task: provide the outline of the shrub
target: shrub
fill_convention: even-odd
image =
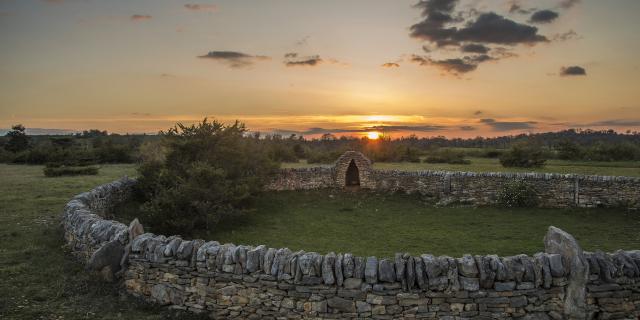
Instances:
[[[53,166],[47,165],[43,170],[45,176],[50,177],[68,176],[85,175],[97,175],[99,171],[98,167],[89,166],[83,167],[61,166]]]
[[[523,180],[518,180],[509,182],[503,186],[501,190],[497,194],[497,199],[499,204],[506,207],[535,207],[538,203],[538,197],[535,188],[530,184]]]
[[[525,168],[540,167],[544,166],[546,159],[546,154],[540,147],[528,144],[519,144],[514,146],[508,151],[504,153],[500,156],[500,163],[505,167],[520,167]]]
[[[570,141],[566,140],[561,142],[556,146],[557,156],[559,159],[566,160],[582,160],[584,156],[584,151],[577,143]]]
[[[4,148],[8,151],[16,153],[17,152],[23,151],[29,148],[30,138],[26,135],[24,125],[19,124],[12,126],[12,130],[7,133],[6,136],[8,139],[4,145]]]
[[[435,153],[429,155],[425,158],[424,162],[431,163],[438,163],[459,164],[470,164],[471,162],[464,158],[464,153],[448,149],[437,150]]]
[[[189,234],[196,229],[209,229],[215,226],[223,217],[246,212],[255,196],[262,190],[269,177],[277,168],[277,164],[268,158],[268,153],[257,140],[245,137],[246,130],[243,124],[224,125],[216,121],[210,122],[206,120],[196,125],[186,126],[179,124],[165,132],[161,132],[161,140],[166,152],[164,160],[150,160],[142,163],[139,169],[138,194],[143,195],[142,219],[149,223],[155,231],[173,233]]]

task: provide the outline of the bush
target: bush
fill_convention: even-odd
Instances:
[[[223,217],[246,212],[255,196],[260,192],[272,173],[277,169],[277,164],[269,159],[267,150],[263,150],[258,140],[245,137],[246,130],[243,124],[238,123],[228,126],[215,121],[208,123],[206,119],[197,125],[186,126],[179,124],[165,132],[161,133],[161,140],[166,152],[164,160],[150,160],[142,163],[139,169],[140,176],[137,183],[138,194],[143,196],[142,219],[158,232],[189,234],[196,229],[212,229]]]
[[[85,167],[58,166],[53,166],[47,165],[43,170],[45,176],[50,177],[68,176],[87,175],[97,175],[100,168],[91,166]]]
[[[538,198],[536,190],[530,184],[523,180],[515,180],[504,185],[497,195],[497,199],[499,204],[506,207],[535,207],[538,203]]]
[[[545,166],[546,158],[546,154],[540,147],[527,144],[520,144],[514,146],[508,151],[504,153],[500,156],[500,163],[505,167],[512,167],[533,168]]]
[[[471,162],[464,158],[464,153],[448,149],[437,150],[435,153],[429,155],[425,158],[424,162],[431,163],[438,163],[459,164],[470,164]]]

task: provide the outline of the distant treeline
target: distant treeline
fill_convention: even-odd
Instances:
[[[24,133],[25,129],[22,125],[17,125],[3,137],[0,137],[0,162],[24,164],[48,164],[72,166],[106,163],[134,163],[139,157],[140,147],[144,141],[157,140],[157,136],[108,134],[108,131],[91,130],[73,135],[60,135],[52,136],[46,135],[28,136]]]
[[[296,162],[303,159],[311,163],[332,163],[346,150],[359,150],[375,162],[443,162],[463,164],[468,162],[464,157],[479,157],[498,158],[515,147],[524,146],[528,152],[535,152],[539,158],[585,161],[633,161],[640,160],[640,132],[618,133],[612,130],[572,130],[558,132],[527,134],[489,138],[479,137],[466,139],[438,137],[420,138],[413,136],[394,139],[383,136],[375,141],[367,138],[343,137],[339,138],[329,133],[315,139],[308,139],[297,135],[285,136],[269,134],[251,133],[245,137],[256,141],[255,145],[260,145],[260,152],[267,152],[270,159],[279,162]],[[105,131],[91,130],[73,135],[41,136],[26,136],[23,126],[17,125],[5,136],[0,138],[0,162],[10,163],[80,165],[106,163],[134,163],[145,157],[153,156],[162,152],[159,135],[128,135],[110,134]]]

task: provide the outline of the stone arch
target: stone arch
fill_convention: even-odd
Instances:
[[[361,153],[356,151],[347,151],[335,162],[335,183],[338,188],[344,188],[348,186],[358,185],[363,188],[375,188],[375,183],[371,176],[372,172],[371,161]],[[354,182],[356,178],[357,173],[357,184]]]

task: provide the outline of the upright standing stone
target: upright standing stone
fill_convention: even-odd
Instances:
[[[365,279],[367,283],[372,283],[372,284],[377,282],[377,277],[378,261],[376,257],[372,256],[367,258],[365,266]]]
[[[559,254],[562,256],[564,264],[569,272],[569,283],[566,289],[564,305],[564,316],[570,319],[586,319],[586,286],[588,279],[589,271],[588,264],[584,256],[583,251],[573,236],[558,228],[550,226],[548,232],[544,239],[545,249],[546,253]]]

